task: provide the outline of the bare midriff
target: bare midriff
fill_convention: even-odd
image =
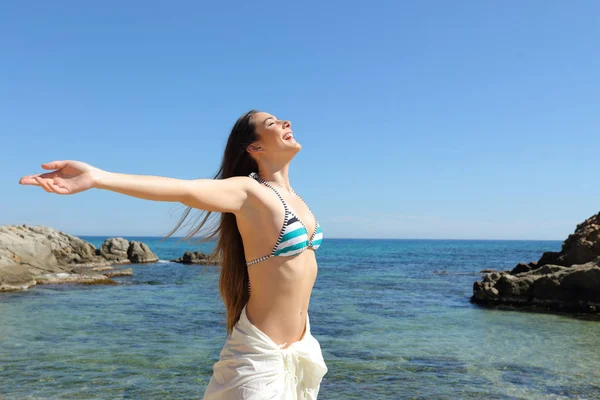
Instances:
[[[256,327],[268,336],[277,345],[286,348],[293,343],[302,339],[306,328],[307,314],[312,290],[317,274],[317,264],[314,251],[308,249],[294,257],[272,257],[264,261],[248,267],[251,286],[250,298],[246,308],[248,320]]]

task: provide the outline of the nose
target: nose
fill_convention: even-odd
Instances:
[[[291,126],[291,121],[287,120],[284,120],[283,123],[283,127],[286,128],[290,128]]]

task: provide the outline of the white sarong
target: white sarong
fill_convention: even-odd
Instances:
[[[281,348],[248,320],[245,306],[238,321],[220,353],[220,359],[214,364],[212,376],[204,394],[203,400],[254,400],[271,399],[284,400],[317,399],[321,381],[328,370],[325,364],[319,343],[311,334],[309,319],[307,313],[306,328],[302,339],[285,348]]]

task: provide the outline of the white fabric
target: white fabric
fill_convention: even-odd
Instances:
[[[308,314],[306,322],[306,330],[301,340],[293,343],[284,349],[274,343],[271,339],[248,320],[245,306],[238,321],[220,353],[220,359],[214,364],[213,374],[204,394],[203,400],[254,400],[273,399],[282,400],[317,399],[321,381],[328,370],[324,362],[319,342],[311,335]]]

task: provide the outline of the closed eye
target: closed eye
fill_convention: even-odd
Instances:
[[[267,121],[271,120],[271,122],[266,125],[269,126],[273,126],[275,123],[275,119],[273,117],[269,117],[265,119],[265,123],[267,123]]]

